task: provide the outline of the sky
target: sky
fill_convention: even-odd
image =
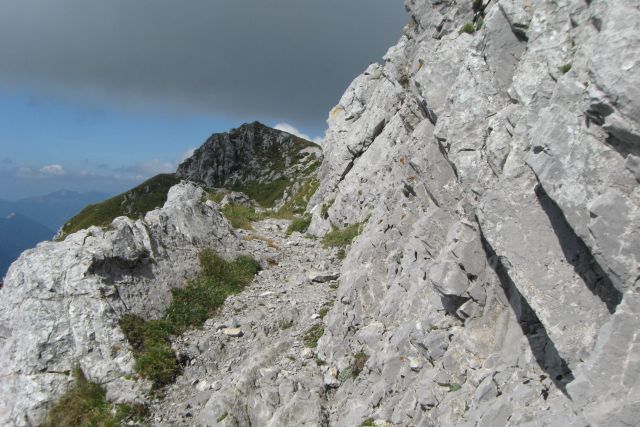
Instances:
[[[408,17],[400,0],[73,0],[0,0],[0,195],[0,199],[11,200],[43,194],[62,189],[119,193],[158,173],[170,172],[212,133],[225,131],[254,120],[319,141],[326,129],[326,116],[352,80],[372,62],[380,62],[387,48],[395,44]]]

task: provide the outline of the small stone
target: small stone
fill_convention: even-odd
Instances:
[[[330,369],[325,373],[324,378],[324,383],[326,387],[331,388],[338,388],[341,384],[339,380],[337,378],[333,371],[336,368]]]
[[[301,357],[304,359],[309,359],[313,357],[314,355],[313,350],[310,348],[304,348],[301,353]]]
[[[421,359],[417,357],[408,357],[410,368],[413,371],[418,372],[422,369],[423,365],[423,363]]]
[[[318,283],[323,283],[338,279],[340,276],[340,274],[336,272],[322,272],[312,271],[308,273],[308,277],[310,281]]]
[[[222,328],[222,333],[227,336],[234,337],[241,337],[245,334],[244,333],[240,328]]]
[[[320,315],[318,313],[314,313],[311,317],[312,320],[315,320],[320,318]]]
[[[197,390],[201,392],[206,390],[210,388],[210,386],[208,382],[203,380],[203,381],[198,382],[195,387],[196,389]]]

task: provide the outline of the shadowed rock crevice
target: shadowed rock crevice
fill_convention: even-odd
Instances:
[[[541,184],[537,184],[535,191],[538,201],[546,214],[557,237],[567,262],[573,266],[576,273],[581,277],[588,289],[605,303],[609,312],[614,313],[616,308],[622,299],[622,293],[616,288],[597,262],[589,249],[584,242],[573,230],[567,221],[562,211],[552,198],[548,196]]]
[[[142,257],[138,259],[127,259],[120,257],[112,257],[95,260],[89,269],[88,274],[104,277],[109,282],[117,282],[134,277],[143,277],[147,279],[154,279],[151,259]]]
[[[547,373],[554,384],[564,394],[569,397],[567,386],[574,379],[574,375],[566,362],[560,355],[555,345],[549,336],[544,326],[530,305],[517,288],[501,258],[497,254],[481,232],[481,239],[488,263],[495,272],[505,293],[523,333],[526,337],[536,361],[542,370]]]

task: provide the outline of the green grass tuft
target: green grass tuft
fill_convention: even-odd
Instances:
[[[166,201],[169,189],[181,181],[173,174],[160,174],[148,180],[131,190],[100,203],[87,206],[82,211],[67,222],[62,229],[62,238],[77,231],[93,226],[107,226],[118,216],[127,216],[133,219],[137,219],[153,209],[163,206]]]
[[[294,219],[290,224],[286,231],[286,235],[290,235],[294,232],[305,233],[310,225],[312,219],[310,215],[306,215],[299,218]]]
[[[219,192],[209,193],[207,197],[207,198],[212,201],[216,203],[220,203],[223,200],[227,193],[224,191],[217,191]]]
[[[461,34],[463,33],[472,34],[477,30],[472,22],[467,22],[460,28],[459,33]]]
[[[324,318],[329,311],[331,307],[331,305],[329,304],[322,306],[321,308],[318,313],[318,314],[320,317],[320,319],[324,319]]]
[[[367,361],[368,361],[369,357],[368,355],[361,351],[354,356],[354,360],[351,367],[353,376],[353,378],[355,378],[361,373],[364,368]]]
[[[201,274],[189,282],[186,287],[172,290],[173,299],[163,319],[146,321],[138,316],[127,314],[120,319],[119,324],[133,350],[136,359],[135,368],[140,375],[152,381],[154,388],[161,388],[174,380],[180,369],[170,343],[170,336],[182,333],[190,328],[202,326],[224,302],[228,296],[239,292],[249,284],[259,269],[259,263],[249,256],[241,256],[232,261],[227,261],[210,250],[205,250],[200,255]]]
[[[353,240],[361,233],[364,226],[364,222],[349,225],[341,229],[334,227],[331,232],[326,233],[322,240],[323,247],[344,247],[352,243]]]
[[[116,427],[127,421],[140,421],[148,416],[148,409],[142,405],[112,404],[106,400],[106,392],[102,386],[88,381],[80,369],[76,369],[73,374],[75,381],[74,386],[58,400],[49,411],[43,427],[86,427],[90,426],[111,427]]]
[[[227,220],[231,223],[232,227],[237,229],[239,228],[247,230],[253,230],[251,222],[263,219],[265,216],[257,212],[252,208],[237,204],[230,204],[221,209],[221,211]]]
[[[234,185],[229,188],[234,191],[242,192],[257,202],[262,208],[270,208],[274,206],[276,201],[282,198],[286,189],[291,185],[290,180],[283,178],[266,183],[251,182],[241,185]]]
[[[324,333],[324,326],[321,324],[315,324],[306,331],[303,337],[303,341],[306,347],[315,348],[319,339],[321,338]]]
[[[572,64],[568,63],[569,64],[565,64],[559,67],[559,71],[563,74],[565,74],[571,70],[572,66]]]
[[[360,427],[375,427],[375,423],[373,418],[367,418],[361,425]]]

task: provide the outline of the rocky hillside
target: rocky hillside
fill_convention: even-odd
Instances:
[[[91,227],[68,236],[63,242],[44,242],[22,254],[10,268],[5,279],[0,306],[0,352],[3,362],[0,368],[0,425],[41,425],[50,404],[68,388],[72,380],[70,374],[76,367],[80,368],[88,379],[106,386],[108,396],[117,401],[137,401],[149,384],[130,380],[134,370],[134,358],[117,321],[125,314],[134,314],[147,318],[156,318],[163,314],[170,302],[172,288],[179,286],[198,272],[197,254],[207,247],[229,256],[241,250],[241,243],[211,202],[206,200],[204,191],[192,184],[179,184],[170,190],[164,207],[150,212],[142,219],[134,221],[125,217],[118,217],[108,229]]]
[[[313,179],[322,157],[321,150],[317,145],[285,132],[270,128],[257,122],[242,126],[227,133],[214,134],[209,139],[178,167],[176,175],[180,178],[202,183],[211,188],[226,188],[247,194],[265,208],[278,207],[293,199],[298,191]]]
[[[146,403],[148,425],[271,426],[630,426],[640,417],[640,282],[640,71],[640,6],[636,0],[433,0],[406,0],[410,19],[397,45],[354,80],[330,115],[318,181],[314,181],[319,149],[255,123],[212,138],[178,169],[178,176],[207,186],[241,190],[265,206],[281,207],[306,181],[305,192],[318,187],[308,204],[311,236],[285,232],[288,220],[256,217],[251,230],[232,230],[201,188],[185,181],[171,189],[165,205],[137,221],[118,217],[110,229],[91,228],[71,235],[62,243],[43,243],[13,264],[0,295],[0,354],[5,362],[0,369],[0,424],[37,425],[73,381],[69,373],[77,364],[91,382],[100,383],[110,401]],[[196,307],[221,296],[198,275],[197,254],[211,248],[229,259],[242,251],[260,260],[263,268],[248,288],[229,297],[223,306],[197,314],[199,327],[167,332],[168,320],[194,317],[185,301]],[[167,334],[179,373],[159,383],[141,369],[140,353]],[[187,292],[196,292],[201,300],[184,300]]]

